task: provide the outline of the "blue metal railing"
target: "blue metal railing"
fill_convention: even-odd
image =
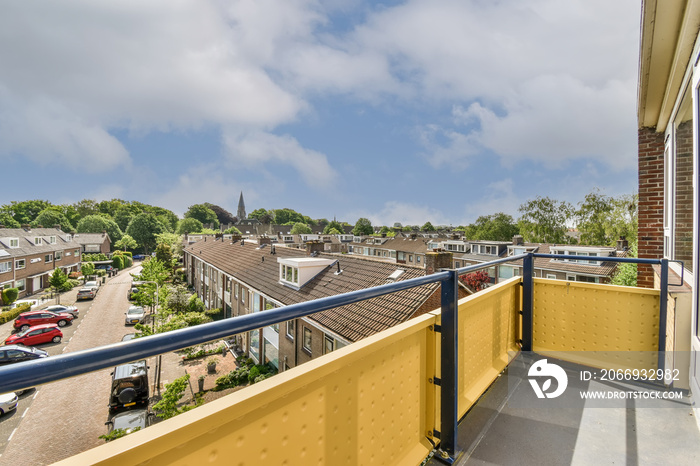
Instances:
[[[661,298],[667,293],[668,282],[668,260],[608,257],[568,256],[547,254],[525,253],[465,267],[443,271],[434,274],[265,311],[222,320],[151,336],[8,366],[0,367],[0,394],[68,378],[189,347],[241,333],[300,318],[322,311],[433,283],[441,283],[441,406],[440,441],[440,449],[450,457],[444,460],[450,464],[455,456],[457,441],[458,403],[457,399],[458,359],[457,309],[458,305],[458,276],[509,262],[523,260],[523,334],[522,349],[529,352],[532,347],[533,291],[534,258],[573,259],[661,265]],[[660,331],[659,346],[660,352],[665,349],[666,299],[661,299]],[[660,356],[659,363],[661,369],[663,362]]]

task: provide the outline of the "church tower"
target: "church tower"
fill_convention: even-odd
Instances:
[[[238,208],[236,216],[237,216],[239,222],[246,219],[247,218],[246,214],[244,201],[242,191],[241,192],[239,200]]]

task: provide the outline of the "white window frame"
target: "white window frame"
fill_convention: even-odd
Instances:
[[[50,244],[56,244],[56,236],[50,236]]]
[[[287,321],[285,325],[285,334],[289,339],[294,340],[295,324],[295,320],[290,320],[292,321]]]
[[[26,280],[24,279],[20,279],[15,281],[15,288],[16,288],[20,291],[18,292],[22,292],[26,290]]]
[[[557,279],[556,274],[551,274],[547,273],[546,276],[547,279]]]
[[[58,261],[62,260],[63,254],[62,256],[62,251],[56,251],[54,254],[55,260]]]
[[[312,331],[309,327],[303,326],[303,331],[302,348],[306,351],[311,354],[312,352],[312,346],[313,336]],[[307,334],[308,336],[308,347],[307,344]]]
[[[9,244],[9,248],[13,249],[18,248],[19,248],[19,238],[8,238]]]
[[[43,242],[41,237],[35,237],[34,240],[34,245],[42,245]]]
[[[4,262],[0,262],[0,273],[6,273],[12,271],[12,261],[8,261]]]
[[[21,270],[25,268],[26,268],[26,259],[16,259],[15,262],[15,270]],[[21,266],[20,264],[21,262]]]

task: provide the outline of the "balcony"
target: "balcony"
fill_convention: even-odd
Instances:
[[[676,324],[666,310],[667,274],[662,272],[661,291],[532,278],[532,253],[369,289],[221,321],[118,344],[0,368],[0,392],[47,383],[263,327],[338,306],[437,281],[441,282],[441,308],[151,427],[64,460],[61,464],[200,464],[204,462],[228,464],[419,464],[428,458],[429,464],[566,464],[599,461],[632,464],[656,462],[687,464],[690,458],[700,459],[700,438],[686,392],[673,389],[673,380],[645,382],[579,380],[581,372],[608,369],[631,371],[674,369],[673,361],[666,352],[668,330]],[[467,298],[457,301],[457,275],[514,260],[523,260],[524,276],[513,278]],[[562,367],[569,381],[566,393],[557,399],[536,399],[529,381],[529,369],[543,356]],[[646,391],[681,394],[682,399],[648,401],[631,399],[583,400],[576,391],[600,386],[611,392]],[[667,261],[603,258],[625,262],[660,263],[663,271],[667,269]],[[545,382],[540,390],[550,393],[553,388]]]

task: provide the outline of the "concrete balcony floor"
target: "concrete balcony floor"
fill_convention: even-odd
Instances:
[[[560,398],[537,400],[526,373],[533,361],[530,355],[520,354],[459,423],[457,465],[578,465],[695,465],[700,464],[700,431],[688,392],[684,390],[682,400],[638,400],[634,399],[588,400],[581,399],[580,390],[613,392],[632,391],[656,391],[655,387],[640,383],[599,381],[580,381],[580,370],[592,370],[580,365],[552,360],[563,367],[569,377],[568,389]],[[433,457],[427,464],[432,466],[445,465]]]

